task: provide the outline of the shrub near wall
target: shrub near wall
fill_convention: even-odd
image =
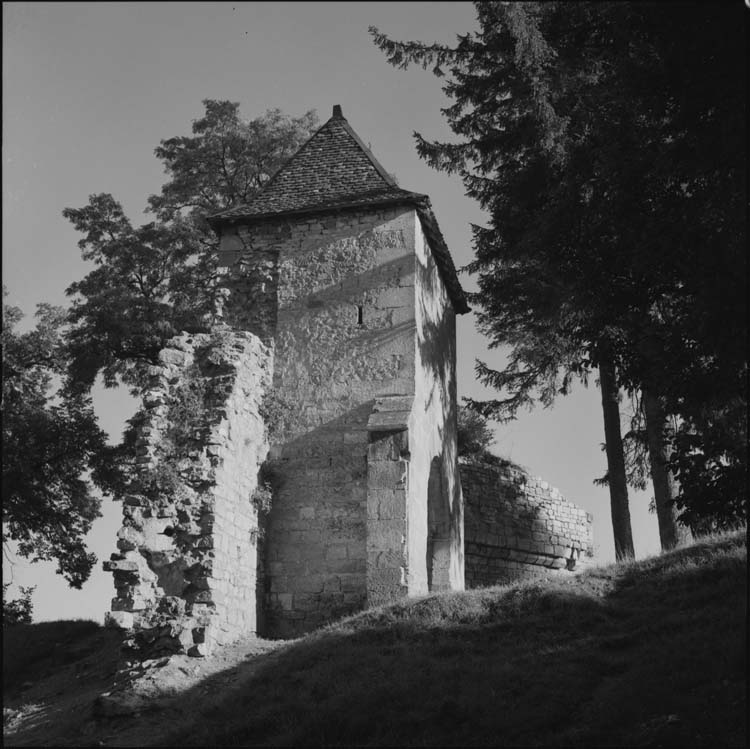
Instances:
[[[518,466],[468,463],[462,463],[459,468],[465,505],[465,553],[466,587],[471,588],[494,585],[555,572],[567,572],[579,570],[593,558],[592,516],[562,497],[559,491],[541,479],[532,477]]]

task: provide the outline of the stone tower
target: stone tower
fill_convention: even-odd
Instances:
[[[463,587],[463,516],[456,450],[455,316],[469,309],[427,196],[401,189],[365,146],[336,106],[331,117],[251,202],[208,219],[221,238],[220,262],[228,271],[224,319],[232,328],[255,333],[273,352],[273,384],[269,399],[270,452],[267,472],[274,492],[265,532],[261,630],[275,636],[292,636],[312,629],[332,618],[407,595]]]
[[[464,587],[463,507],[456,449],[455,315],[469,311],[449,253],[426,196],[399,188],[354,132],[338,108],[250,203],[208,218],[219,237],[224,296],[212,333],[178,336],[160,353],[160,365],[152,368],[137,445],[138,483],[125,500],[117,553],[104,565],[114,573],[117,592],[108,621],[132,630],[131,644],[148,652],[189,652],[199,655],[248,631],[272,637],[294,637],[340,616],[406,596]]]

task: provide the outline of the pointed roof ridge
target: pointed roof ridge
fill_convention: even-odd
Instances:
[[[386,171],[376,158],[370,148],[366,146],[357,134],[351,127],[342,112],[340,105],[334,105],[332,119],[340,119],[344,128],[347,132],[356,142],[368,158],[383,179],[387,182],[389,186],[397,186],[396,182],[393,176]]]
[[[334,119],[345,119],[342,114],[340,105],[334,105],[332,117],[315,130],[315,131],[287,160],[276,172],[260,190],[256,198],[270,188],[281,174],[290,167],[295,160],[310,142]],[[252,205],[254,200],[245,205]],[[215,215],[222,215],[228,211],[223,212]]]
[[[335,105],[331,116],[297,151],[250,202],[207,217],[208,222],[217,233],[222,225],[243,222],[251,223],[280,217],[382,205],[409,204],[416,208],[419,219],[456,312],[462,315],[470,310],[449,251],[431,208],[429,196],[400,188],[354,131],[344,117],[340,105]]]
[[[340,105],[336,105],[331,116],[286,162],[251,201],[207,218],[212,225],[224,219],[243,218],[264,214],[283,213],[341,202],[345,198],[357,199],[367,194],[374,195],[379,192],[394,194],[400,191],[395,180],[384,168],[351,127],[343,115]]]
[[[258,195],[264,193],[275,181],[295,160],[307,145],[325,128],[334,120],[340,120],[343,128],[357,144],[367,157],[383,179],[391,186],[397,186],[395,180],[384,168],[379,162],[369,148],[368,148],[349,124],[347,119],[344,117],[341,106],[337,104],[333,106],[332,115],[326,122],[321,125],[279,169],[260,190]],[[252,201],[247,205],[252,205]]]

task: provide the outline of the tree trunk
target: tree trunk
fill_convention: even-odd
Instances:
[[[672,502],[678,493],[677,483],[667,465],[672,451],[665,438],[667,424],[665,415],[659,398],[648,391],[644,390],[642,399],[645,416],[651,474],[662,550],[665,551],[673,548],[679,544],[690,540],[690,532],[688,528],[678,523],[676,508]]]
[[[634,552],[628,498],[624,455],[621,432],[619,405],[619,390],[616,383],[614,363],[604,359],[599,366],[608,471],[610,498],[616,561],[634,557]]]

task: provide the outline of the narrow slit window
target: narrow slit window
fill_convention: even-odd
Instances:
[[[363,306],[361,305],[357,305],[357,325],[363,325]]]

